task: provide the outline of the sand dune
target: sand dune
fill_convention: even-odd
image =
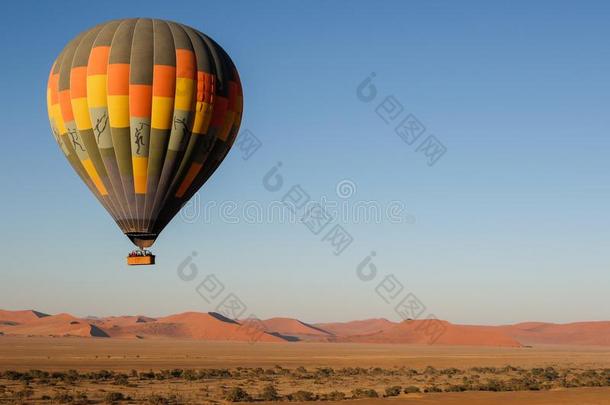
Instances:
[[[127,338],[139,338],[138,331],[138,326],[142,324],[156,321],[156,319],[143,316],[112,316],[110,317],[98,318],[92,319],[88,318],[89,322],[105,331],[110,337]]]
[[[174,332],[163,336],[170,337],[185,337],[194,339],[198,339],[218,341],[250,341],[256,336],[259,341],[268,342],[287,342],[283,338],[264,332],[252,328],[213,312],[207,313],[187,312],[181,314],[173,315],[159,319],[153,323],[145,324],[141,328],[149,331],[156,325],[171,326],[175,327]]]
[[[314,325],[337,336],[365,335],[380,332],[386,330],[398,324],[383,318],[377,318],[375,319],[371,319],[347,322],[325,323],[319,323]]]
[[[421,344],[469,345],[476,346],[489,346],[518,347],[522,346],[517,340],[511,337],[504,331],[496,327],[463,325],[456,325],[442,320],[432,329],[422,320],[410,320],[402,322],[382,331],[373,334],[349,336],[338,339],[343,342]]]
[[[101,318],[78,318],[68,314],[49,315],[35,311],[0,311],[0,334],[18,336],[59,336],[104,337],[130,339],[190,339],[214,341],[256,341],[281,343],[292,342],[343,342],[366,343],[420,344],[464,345],[498,347],[520,347],[524,345],[556,344],[569,345],[597,345],[610,346],[610,321],[586,322],[559,324],[532,322],[500,326],[459,325],[440,320],[432,331],[421,319],[397,323],[384,319],[372,319],[352,322],[309,324],[293,318],[272,318],[258,322],[251,320],[237,321],[229,319],[217,313],[188,312],[159,318],[153,318],[141,315],[135,316],[117,316]]]
[[[82,319],[76,318],[68,314],[59,314],[42,317],[16,325],[0,325],[0,329],[4,334],[17,335],[40,336],[68,336],[91,337],[109,337],[109,335],[102,329]]]
[[[48,315],[43,313],[32,310],[8,311],[4,310],[0,310],[0,325],[5,324],[13,325],[26,323],[32,321],[48,316]]]
[[[296,319],[290,318],[275,317],[263,321],[265,329],[270,333],[273,333],[282,336],[286,339],[290,340],[321,341],[334,337],[334,335],[320,327],[303,322]]]
[[[153,322],[157,320],[154,318],[138,315],[140,316],[113,316],[101,318],[96,318],[93,322],[100,325],[109,326],[121,326],[132,325],[142,323]]]
[[[558,324],[534,322],[523,323],[501,327],[506,333],[525,345],[542,344],[595,345],[610,346],[610,321],[594,321],[592,322],[581,322],[565,324]]]
[[[109,337],[116,338],[166,338],[197,339],[215,341],[247,341],[252,340],[254,335],[257,340],[267,342],[286,342],[286,339],[256,330],[244,327],[239,323],[214,313],[204,313],[189,312],[156,319],[140,316],[112,317],[97,319],[80,319],[67,314],[62,314],[44,317],[21,324],[0,325],[0,331],[7,335],[52,336]]]
[[[111,337],[118,338],[163,339],[196,339],[214,341],[248,341],[253,339],[252,334],[256,333],[256,337],[262,341],[277,342],[284,342],[285,339],[245,327],[241,324],[215,313],[188,312],[155,319],[141,316],[135,317],[112,317],[102,319],[98,325],[106,331]]]

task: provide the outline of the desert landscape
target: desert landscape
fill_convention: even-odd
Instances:
[[[559,345],[610,346],[610,321],[582,322],[563,324],[528,322],[511,325],[491,326],[454,324],[443,320],[409,320],[394,322],[382,318],[332,323],[308,323],[292,318],[282,318],[233,320],[217,312],[187,312],[161,317],[152,317],[143,315],[131,316],[90,317],[80,318],[66,313],[51,315],[34,310],[9,311],[0,309],[0,333],[7,336],[94,337],[116,339],[197,339],[209,341],[266,342],[283,343],[306,342],[459,345],[505,347],[519,347],[548,344]]]
[[[356,405],[610,405],[610,214],[610,122],[607,108],[610,104],[610,1],[308,1],[25,1],[3,1],[1,47],[2,120],[0,225],[0,404],[145,405],[315,404]]]
[[[572,324],[527,323],[501,326],[476,326],[456,325],[443,321],[444,334],[431,344],[423,343],[415,320],[397,323],[382,319],[337,323],[310,324],[289,318],[235,321],[216,313],[186,313],[157,318],[142,315],[99,318],[79,318],[67,314],[49,315],[36,311],[0,311],[0,403],[86,403],[182,404],[289,401],[297,404],[321,400],[329,403],[472,404],[606,404],[610,403],[610,327],[608,322],[588,322]]]

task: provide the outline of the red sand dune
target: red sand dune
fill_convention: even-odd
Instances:
[[[520,343],[496,327],[484,326],[455,325],[445,321],[439,321],[434,330],[423,320],[408,320],[383,331],[367,335],[351,336],[340,338],[339,341],[348,342],[377,343],[428,344],[459,345],[488,346],[521,347]]]
[[[144,323],[156,321],[157,319],[140,315],[139,315],[137,316],[115,316],[100,318],[105,323],[112,323],[121,325],[130,324]]]
[[[305,323],[296,319],[290,318],[275,317],[263,321],[263,325],[267,332],[278,334],[290,340],[297,340],[293,338],[297,338],[298,340],[317,341],[333,337],[333,334],[316,326]]]
[[[181,314],[173,315],[156,319],[141,317],[125,317],[105,318],[100,325],[111,337],[116,338],[170,339],[174,338],[225,341],[248,341],[253,338],[247,333],[252,333],[252,329],[244,328],[241,324],[213,313],[186,312]],[[285,340],[265,333],[258,337],[259,332],[256,337],[263,341],[269,341],[276,342]]]
[[[114,316],[110,317],[106,317],[92,320],[91,322],[106,332],[110,337],[123,338],[138,338],[142,336],[138,335],[139,330],[139,326],[146,323],[155,322],[157,319],[143,316]]]
[[[39,318],[25,323],[13,326],[0,326],[0,330],[7,335],[58,336],[102,337],[108,337],[108,335],[100,328],[82,319],[76,318],[68,314],[59,314]]]
[[[90,319],[89,321],[102,328],[109,327],[113,327],[117,326],[119,327],[144,323],[153,322],[157,320],[154,318],[138,315],[140,316],[113,316],[101,318]]]
[[[518,347],[524,345],[544,344],[603,345],[610,346],[610,321],[586,322],[559,324],[532,322],[501,326],[489,326],[459,325],[440,320],[435,324],[436,332],[432,331],[422,319],[395,323],[382,318],[340,323],[308,324],[292,318],[273,318],[260,322],[250,320],[234,321],[216,313],[188,312],[155,319],[144,316],[124,316],[100,318],[77,318],[68,314],[48,315],[34,311],[0,311],[0,334],[30,336],[78,336],[83,337],[191,339],[222,341],[247,341],[278,342],[301,341],[417,344],[428,344],[494,346]]]
[[[39,319],[49,315],[43,313],[32,310],[8,311],[4,310],[0,310],[0,325],[5,324],[12,324],[12,325],[25,323]]]
[[[254,329],[216,313],[208,313],[188,312],[157,319],[157,322],[143,323],[133,328],[139,331],[139,335],[155,337],[186,338],[222,341],[250,341],[255,340],[263,342],[286,342],[285,339]]]
[[[523,323],[500,327],[507,334],[525,345],[542,344],[595,345],[601,345],[606,346],[610,345],[610,321],[593,321],[591,322],[581,322],[565,324],[560,324],[533,322]]]
[[[325,323],[319,323],[314,325],[337,336],[341,336],[362,335],[375,333],[383,331],[398,324],[383,318],[377,318],[375,319],[371,319],[347,322]]]

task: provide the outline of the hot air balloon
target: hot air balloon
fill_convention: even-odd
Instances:
[[[238,133],[243,109],[243,94],[237,70],[227,53],[208,36],[190,27],[178,23],[156,19],[139,18],[108,21],[80,34],[67,45],[55,60],[48,79],[47,104],[51,128],[56,141],[78,175],[113,218],[121,230],[139,248],[128,256],[128,264],[154,264],[154,256],[147,250],[181,208],[211,176],[226,156]]]

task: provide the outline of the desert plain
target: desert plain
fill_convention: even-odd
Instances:
[[[185,314],[156,319],[147,317],[77,318],[66,315],[43,316],[39,313],[5,311],[0,340],[0,403],[43,404],[222,404],[235,402],[269,404],[280,402],[344,404],[461,404],[588,404],[593,405],[610,404],[610,348],[606,323],[567,325],[531,323],[514,326],[486,327],[447,325],[446,344],[440,339],[432,344],[412,343],[412,324],[397,324],[382,320],[360,321],[348,324],[311,324],[284,318],[265,321],[267,330],[262,338],[253,340],[242,334],[245,322],[230,321],[215,314]]]
[[[555,345],[525,348],[347,343],[317,343],[219,342],[163,339],[145,340],[68,337],[4,337],[0,338],[0,403],[87,403],[182,404],[291,401],[297,403],[324,400],[329,403],[438,404],[610,404],[610,348]],[[460,392],[462,386],[477,390]]]

